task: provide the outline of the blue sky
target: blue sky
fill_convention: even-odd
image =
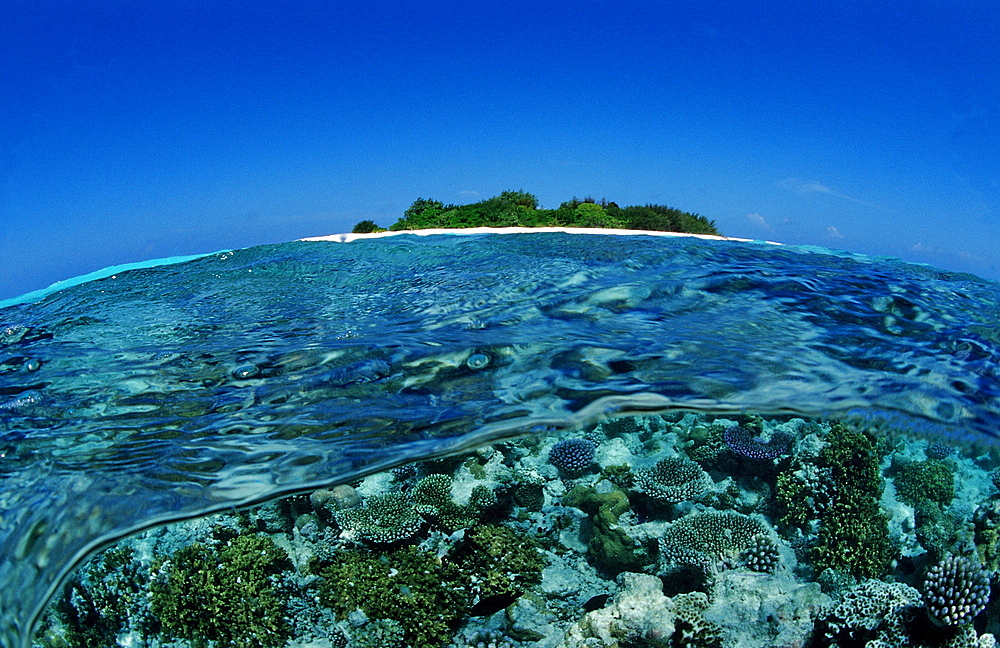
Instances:
[[[888,255],[1000,279],[1000,13],[992,2],[811,3],[807,2],[587,2],[399,2],[111,1],[91,3],[6,0],[0,17],[0,300],[113,264],[347,231],[362,218],[388,226],[419,196],[466,204],[512,188],[532,191],[546,208],[585,195],[626,204],[662,203],[710,217],[725,234]]]

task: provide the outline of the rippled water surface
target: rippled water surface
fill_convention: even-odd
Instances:
[[[508,437],[581,427],[616,414],[689,411],[731,416],[746,412],[859,421],[955,443],[993,443],[1000,434],[1000,286],[985,280],[897,262],[755,243],[677,238],[534,233],[375,238],[347,243],[301,242],[221,253],[177,264],[125,271],[0,309],[0,614],[4,645],[20,645],[63,576],[95,549],[142,528],[258,502]]]

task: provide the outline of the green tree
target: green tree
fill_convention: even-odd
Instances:
[[[392,231],[441,227],[439,218],[445,210],[443,203],[430,199],[417,198],[404,213],[404,216],[389,228]]]
[[[713,222],[699,215],[660,205],[622,207],[605,199],[597,201],[591,197],[573,198],[554,210],[539,209],[537,196],[522,190],[502,192],[496,196],[469,205],[447,205],[435,200],[418,198],[390,230],[440,228],[499,227],[537,227],[552,226],[602,228],[622,228],[685,232],[703,234],[719,234]]]
[[[351,233],[371,233],[385,231],[384,229],[379,227],[373,220],[363,220],[354,225]]]

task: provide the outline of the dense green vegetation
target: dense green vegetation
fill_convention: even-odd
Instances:
[[[388,228],[393,231],[435,228],[504,227],[572,227],[652,230],[719,235],[714,222],[699,215],[660,205],[653,205],[620,207],[612,201],[574,198],[561,204],[558,209],[539,209],[537,198],[532,194],[520,190],[503,192],[497,196],[469,205],[446,205],[436,200],[417,198],[398,221]],[[368,219],[355,225],[353,233],[366,233],[384,230]]]

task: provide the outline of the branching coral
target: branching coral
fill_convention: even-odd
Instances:
[[[237,537],[220,550],[201,544],[193,544],[180,549],[168,559],[154,566],[151,587],[151,609],[168,634],[196,641],[212,640],[221,648],[244,648],[281,645],[288,635],[288,624],[281,599],[271,577],[290,566],[287,556],[266,536],[249,535]]]
[[[925,461],[905,463],[897,468],[893,481],[900,500],[915,507],[925,501],[930,501],[942,506],[950,504],[955,494],[954,477],[952,469],[942,460],[929,459]]]
[[[469,531],[458,547],[444,557],[409,546],[383,553],[364,550],[340,551],[330,559],[314,565],[313,572],[321,577],[319,588],[320,601],[342,619],[359,608],[372,620],[391,619],[400,623],[405,633],[405,644],[414,648],[438,647],[449,640],[457,623],[468,615],[476,601],[493,597],[514,599],[530,586],[538,583],[545,563],[537,544],[530,538],[503,526],[485,525]]]
[[[319,586],[320,602],[333,610],[340,619],[357,609],[361,609],[372,620],[393,620],[402,626],[407,644],[416,648],[437,647],[449,640],[452,634],[451,625],[467,613],[470,602],[468,577],[457,567],[437,560],[435,556],[412,547],[405,547],[382,555],[366,551],[346,551],[336,554],[333,559],[314,567],[315,573],[322,577]]]
[[[145,589],[148,584],[146,575],[140,569],[132,549],[125,547],[115,547],[104,552],[68,581],[64,587],[62,596],[57,600],[55,608],[58,616],[65,625],[65,641],[72,647],[80,646],[113,645],[116,641],[116,637],[127,625],[129,619],[145,600]]]
[[[745,548],[741,554],[741,564],[751,570],[764,573],[774,573],[781,560],[778,545],[774,538],[768,534],[758,534],[752,538],[749,546]]]
[[[929,616],[936,622],[943,625],[955,625],[968,623],[986,607],[990,592],[990,579],[987,572],[967,558],[956,556],[949,556],[929,570],[922,586]]]
[[[503,525],[484,525],[471,530],[457,552],[454,562],[462,571],[469,575],[472,592],[480,598],[497,597],[519,597],[528,586],[539,583],[545,562],[537,542],[529,536],[520,534]]]
[[[879,468],[879,460],[872,439],[860,432],[851,431],[839,424],[834,424],[827,437],[827,443],[819,456],[830,474],[830,502],[823,514],[817,542],[812,553],[818,570],[833,568],[860,578],[881,577],[888,571],[891,554],[887,518],[878,506],[883,488],[883,480]]]

